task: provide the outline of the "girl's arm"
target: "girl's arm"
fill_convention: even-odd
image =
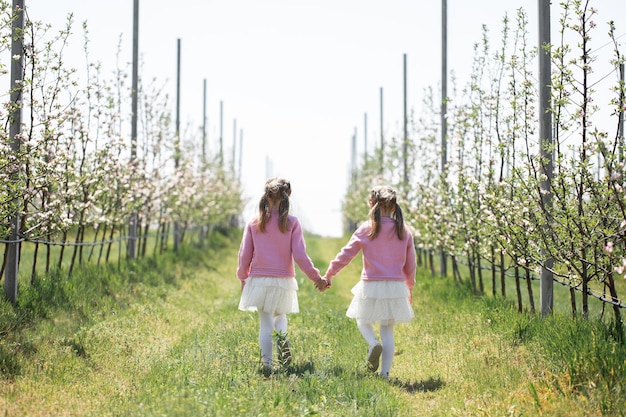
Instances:
[[[238,257],[238,262],[237,275],[238,279],[242,282],[242,287],[243,289],[243,284],[249,275],[251,263],[253,257],[254,251],[254,246],[250,224],[248,224],[244,230],[242,240],[240,246]]]
[[[405,282],[411,293],[412,292],[415,284],[416,264],[416,255],[413,237],[408,230],[404,232],[407,233],[407,238],[405,264],[403,270],[405,277]]]
[[[356,231],[347,243],[330,263],[325,275],[329,283],[331,283],[331,279],[335,276],[346,266],[351,262],[361,249],[361,241],[359,236]]]
[[[322,280],[319,269],[315,268],[313,263],[306,251],[306,247],[301,226],[298,220],[294,218],[294,225],[292,231],[292,236],[291,240],[292,248],[292,255],[294,260],[300,269],[306,274],[308,278],[317,283],[318,283]]]

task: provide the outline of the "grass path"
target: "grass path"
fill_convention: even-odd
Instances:
[[[119,279],[123,284],[92,308],[57,309],[45,319],[37,319],[23,331],[8,333],[2,340],[0,353],[11,356],[13,374],[0,379],[0,414],[7,416],[404,416],[577,416],[624,415],[624,393],[619,393],[611,405],[596,399],[592,383],[587,388],[574,386],[569,375],[547,358],[533,333],[539,319],[515,313],[497,299],[473,299],[464,288],[456,288],[451,280],[433,278],[420,271],[414,294],[415,321],[396,327],[396,351],[390,383],[365,372],[365,345],[353,321],[345,317],[352,287],[358,280],[361,262],[354,262],[333,281],[333,287],[321,295],[298,270],[300,313],[289,316],[289,336],[293,346],[294,361],[290,367],[265,375],[258,368],[258,321],[256,314],[237,311],[240,287],[235,275],[237,246],[236,238],[224,248],[188,251],[176,261],[148,264]],[[323,271],[345,240],[307,237],[307,246],[315,264]]]

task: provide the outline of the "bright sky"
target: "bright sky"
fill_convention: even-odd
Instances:
[[[207,80],[208,133],[210,151],[218,149],[220,100],[224,105],[223,132],[226,159],[231,157],[236,119],[238,147],[240,128],[243,132],[242,179],[250,202],[244,217],[252,217],[267,176],[279,175],[291,179],[293,213],[299,217],[307,230],[323,235],[342,236],[341,203],[348,183],[353,133],[357,129],[358,153],[364,152],[364,118],[367,113],[367,151],[372,152],[380,137],[379,89],[383,87],[384,103],[383,133],[389,137],[400,133],[403,117],[403,54],[407,53],[409,109],[419,110],[424,88],[437,88],[441,75],[441,0],[224,0],[175,2],[171,0],[140,0],[139,43],[144,79],[156,78],[170,82],[173,112],[175,104],[177,39],[181,38],[181,125],[202,126],[202,101],[203,79]],[[86,1],[82,0],[25,0],[30,18],[52,23],[58,30],[69,12],[73,12],[76,24],[72,45],[82,60],[82,22],[87,20],[92,44],[91,57],[114,70],[120,35],[123,58],[132,59],[133,0]],[[536,45],[538,0],[448,0],[448,69],[455,72],[461,86],[465,84],[473,56],[473,44],[480,41],[482,24],[489,26],[492,46],[500,45],[501,22],[506,13],[514,21],[517,8],[523,7],[529,15],[532,46]],[[618,34],[626,34],[626,2],[622,0],[592,0],[591,5],[598,9],[598,36],[607,34],[607,20],[615,19]],[[552,30],[556,28],[560,10],[552,1]]]

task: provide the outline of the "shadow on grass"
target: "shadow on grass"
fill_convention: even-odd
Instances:
[[[294,375],[300,377],[311,374],[315,372],[315,366],[312,361],[308,360],[308,361],[301,363],[297,363],[289,366],[285,368],[285,373],[289,375]]]
[[[410,394],[421,392],[431,392],[439,390],[446,384],[441,378],[431,377],[421,381],[413,381],[409,380],[405,381],[397,378],[392,378],[388,381],[390,385],[404,390]],[[294,376],[300,378],[308,376],[316,372],[314,361],[308,360],[308,361],[294,364],[282,367],[267,368],[259,367],[259,373],[267,378],[277,375]],[[328,374],[337,377],[344,377],[346,373],[346,369],[339,367],[335,367],[328,370]],[[365,378],[378,377],[377,375],[370,372],[363,372],[357,371],[356,380]],[[382,382],[385,379],[380,378]]]
[[[259,374],[267,378],[273,375],[284,375],[289,376],[294,375],[298,377],[301,377],[309,375],[315,372],[315,365],[311,360],[301,363],[297,363],[287,366],[282,366],[267,368],[259,364]]]
[[[259,365],[259,374],[267,378],[278,375],[293,376],[300,378],[308,376],[316,372],[316,368],[314,362],[310,360],[293,364],[288,366],[268,368]],[[408,393],[429,392],[437,391],[443,387],[445,383],[440,377],[431,377],[426,380],[419,381],[403,380],[396,378],[391,378],[388,383],[393,386],[404,390]],[[325,371],[330,375],[334,377],[343,377],[347,371],[341,367],[335,367]],[[356,375],[357,379],[379,377],[371,372],[363,372],[357,371]],[[385,379],[380,378],[382,382]]]
[[[440,378],[436,378],[430,377],[429,379],[422,381],[403,381],[399,379],[395,378],[390,378],[390,384],[399,388],[403,389],[409,393],[424,392],[431,392],[436,391],[442,388],[446,384]]]

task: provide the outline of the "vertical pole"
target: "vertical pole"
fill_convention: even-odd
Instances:
[[[235,175],[236,161],[236,152],[237,132],[237,122],[235,118],[233,121],[233,139],[232,160],[232,173],[234,177]]]
[[[351,141],[351,173],[350,171],[351,178],[349,186],[349,190],[354,191],[357,189],[357,139],[357,129],[355,126]],[[346,233],[352,232],[356,229],[356,225],[354,221],[350,219],[344,224]]]
[[[538,4],[539,8],[538,16],[539,20],[539,102],[540,109],[539,114],[539,127],[541,164],[543,177],[540,187],[543,192],[541,198],[547,214],[546,223],[550,221],[549,217],[551,212],[552,202],[551,182],[553,169],[552,156],[553,141],[552,136],[551,93],[551,52],[549,48],[550,42],[550,0],[539,0]],[[553,260],[544,250],[544,263],[542,267],[540,280],[541,296],[541,314],[544,318],[553,311],[553,276],[552,272]]]
[[[367,154],[368,150],[367,137],[367,113],[364,113],[364,161],[367,162]]]
[[[239,161],[238,166],[239,164],[238,171],[238,178],[240,183],[241,183],[242,177],[242,167],[243,147],[243,129],[240,129],[239,146]]]
[[[20,137],[21,131],[22,107],[22,85],[20,81],[23,79],[23,59],[24,0],[13,0],[12,43],[11,52],[13,59],[11,59],[11,84],[10,98],[11,102],[10,137],[11,150],[18,161],[18,154],[21,147],[21,141]],[[17,300],[18,288],[18,280],[20,249],[19,234],[20,226],[19,201],[12,203],[13,209],[8,247],[6,270],[4,289],[6,299],[15,304]],[[17,168],[11,176],[14,181],[20,181]]]
[[[177,72],[176,95],[176,121],[175,119],[176,138],[177,142],[175,148],[176,153],[175,156],[175,167],[178,168],[179,164],[179,157],[180,135],[180,112],[181,90],[181,40],[179,37],[177,40]]]
[[[442,0],[442,72],[441,121],[442,130],[441,137],[441,146],[442,150],[441,159],[441,170],[444,174],[447,163],[447,115],[447,80],[448,76],[447,63],[447,0]]]
[[[132,69],[131,114],[131,145],[130,154],[131,172],[135,174],[137,166],[136,162],[137,157],[138,123],[138,59],[139,9],[139,0],[134,0],[133,13],[133,32]],[[138,219],[138,214],[134,209],[130,216],[129,227],[129,235],[127,251],[127,259],[135,259],[136,255],[136,250]]]
[[[207,81],[205,78],[203,81],[203,109],[202,140],[202,163],[206,165],[206,153],[207,133],[206,135],[207,129],[206,123],[207,119]]]
[[[273,162],[266,154],[266,178],[270,178],[273,177],[274,173],[273,166]]]
[[[220,166],[223,170],[224,161],[223,144],[223,101],[220,101],[220,127],[219,148],[219,158]]]
[[[201,166],[202,174],[206,173],[208,169],[207,164],[207,159],[206,155],[207,149],[207,82],[206,77],[203,81],[202,112],[202,143]],[[200,230],[200,242],[203,247],[204,244],[204,239],[207,234],[208,226],[203,224]]]
[[[405,193],[408,188],[408,181],[409,183],[408,174],[408,125],[407,102],[407,57],[406,52],[403,56],[403,68],[404,66],[403,74],[404,108],[404,129],[403,152],[403,156],[404,172],[403,177],[404,189]]]
[[[384,138],[383,115],[383,87],[380,87],[379,91],[380,111],[380,174],[382,178],[384,171]]]
[[[179,37],[177,40],[177,81],[176,104],[176,128],[175,161],[175,168],[178,172],[180,161],[180,115],[181,77],[181,40]],[[174,225],[174,251],[178,253],[179,247],[179,238],[180,232],[179,228],[180,226],[178,220],[175,220]]]
[[[357,138],[357,129],[355,126],[354,131],[352,138],[352,144],[351,149],[352,147],[351,162],[351,166],[352,182],[351,186],[352,188],[356,186],[357,176],[357,167],[356,169],[357,163],[356,164],[357,155],[357,142],[356,144]]]
[[[447,0],[442,0],[442,72],[441,117],[441,169],[442,181],[446,181],[447,149],[447,75]],[[445,250],[442,246],[440,254],[440,274],[442,277],[447,275],[447,262]]]

